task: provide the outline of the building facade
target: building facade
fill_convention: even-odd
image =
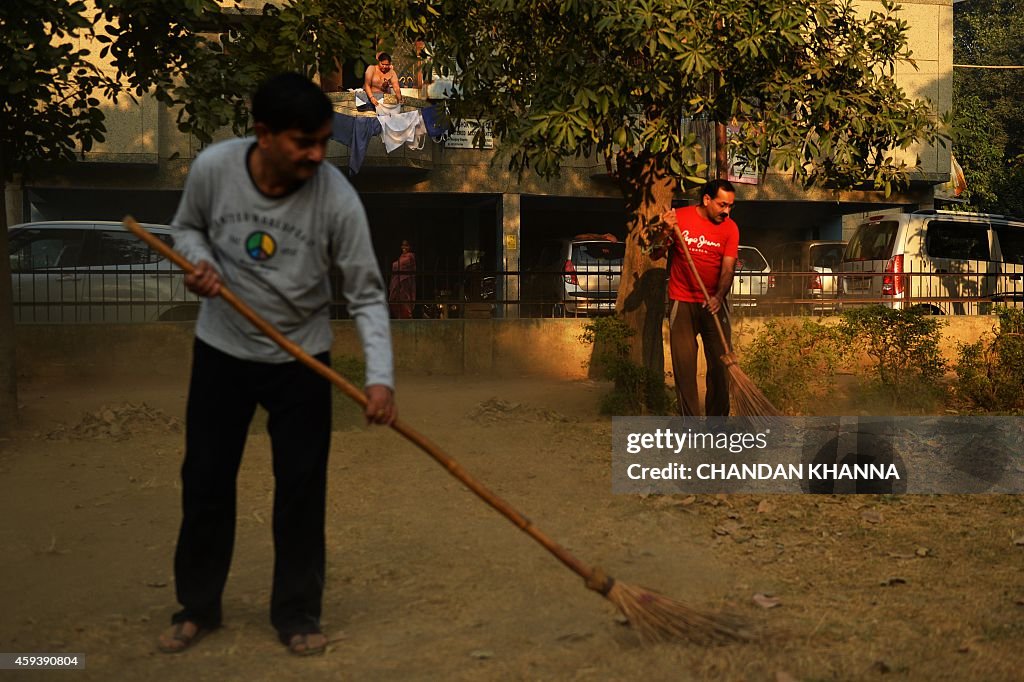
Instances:
[[[626,213],[618,188],[609,180],[602,159],[566,159],[559,178],[545,181],[530,173],[522,177],[508,171],[493,149],[469,148],[458,135],[441,142],[428,138],[420,149],[401,148],[388,154],[378,137],[372,140],[359,173],[350,178],[365,202],[380,264],[387,273],[403,239],[411,241],[421,269],[456,276],[469,266],[514,273],[533,265],[545,240],[595,232],[623,235]],[[106,109],[108,136],[73,167],[40,174],[7,188],[9,225],[31,220],[64,219],[118,220],[128,213],[145,222],[166,223],[172,218],[191,162],[202,148],[196,139],[177,130],[174,113],[145,96],[136,104],[125,101]],[[950,180],[950,150],[940,145],[909,150],[910,161],[920,155],[921,167],[907,191],[884,198],[880,192],[804,190],[773,172],[751,184],[740,183],[734,217],[741,226],[743,242],[764,248],[781,241],[844,238],[844,217],[885,210],[901,211],[933,207],[935,186]],[[900,16],[908,22],[910,44],[917,67],[901,63],[895,75],[909,97],[929,98],[936,112],[947,112],[952,104],[952,0],[903,0]],[[350,149],[332,141],[328,161],[347,171]],[[516,277],[503,278],[499,297],[511,299],[517,295]],[[865,12],[881,6],[875,2],[860,2]]]

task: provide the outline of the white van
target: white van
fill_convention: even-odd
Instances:
[[[993,302],[1019,306],[1024,298],[1024,221],[997,215],[925,210],[907,214],[873,216],[856,228],[839,265],[842,306],[879,303],[898,309],[921,306],[933,314],[990,314]]]
[[[54,221],[20,224],[9,229],[8,236],[15,322],[53,323],[82,322],[139,322],[194,319],[198,312],[199,299],[184,288],[183,274],[172,264],[116,222]],[[146,225],[147,230],[168,244],[172,244],[171,229],[165,225]]]

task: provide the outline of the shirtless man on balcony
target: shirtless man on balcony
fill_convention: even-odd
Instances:
[[[392,66],[392,60],[390,54],[382,51],[378,56],[378,63],[367,67],[364,78],[364,90],[369,100],[369,106],[364,105],[368,110],[372,110],[380,104],[384,96],[393,93],[399,105],[403,102],[401,90],[398,77]]]

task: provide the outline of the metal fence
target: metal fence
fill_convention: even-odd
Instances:
[[[729,298],[732,313],[741,316],[816,316],[837,314],[850,307],[878,304],[900,309],[920,306],[935,314],[960,315],[990,314],[996,305],[1024,306],[1024,278],[1019,271],[972,271],[965,265],[960,272],[870,272],[866,271],[742,273],[748,279],[764,278],[766,285],[746,282],[742,288],[735,283]],[[563,270],[474,270],[462,271],[419,271],[409,274],[415,283],[415,297],[390,303],[392,317],[421,319],[586,317],[614,312],[619,282],[618,271],[569,274]],[[53,268],[15,273],[12,279],[16,323],[125,323],[194,319],[198,310],[198,298],[185,290],[182,273],[150,264],[103,268]],[[348,318],[340,274],[331,277],[331,318]]]
[[[62,267],[17,271],[12,274],[12,289],[14,320],[19,323],[93,323],[97,322],[128,323],[194,319],[198,311],[199,299],[185,289],[182,274],[166,263],[146,263],[103,267]]]

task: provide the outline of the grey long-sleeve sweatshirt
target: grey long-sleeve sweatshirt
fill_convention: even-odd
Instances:
[[[359,333],[366,360],[366,385],[381,384],[394,388],[393,365],[386,294],[372,246],[367,219],[357,193],[336,167],[322,163],[315,175],[290,194],[274,198],[261,194],[248,172],[247,157],[256,140],[248,138],[218,142],[202,152],[192,165],[178,210],[173,220],[175,247],[192,262],[207,260],[219,271],[224,282],[242,299],[290,339],[312,355],[329,350],[333,336],[329,325],[330,283],[328,275],[333,263],[343,274],[343,293]],[[267,338],[219,297],[202,300],[195,336],[215,348],[240,359],[274,363],[286,362],[293,358]]]

